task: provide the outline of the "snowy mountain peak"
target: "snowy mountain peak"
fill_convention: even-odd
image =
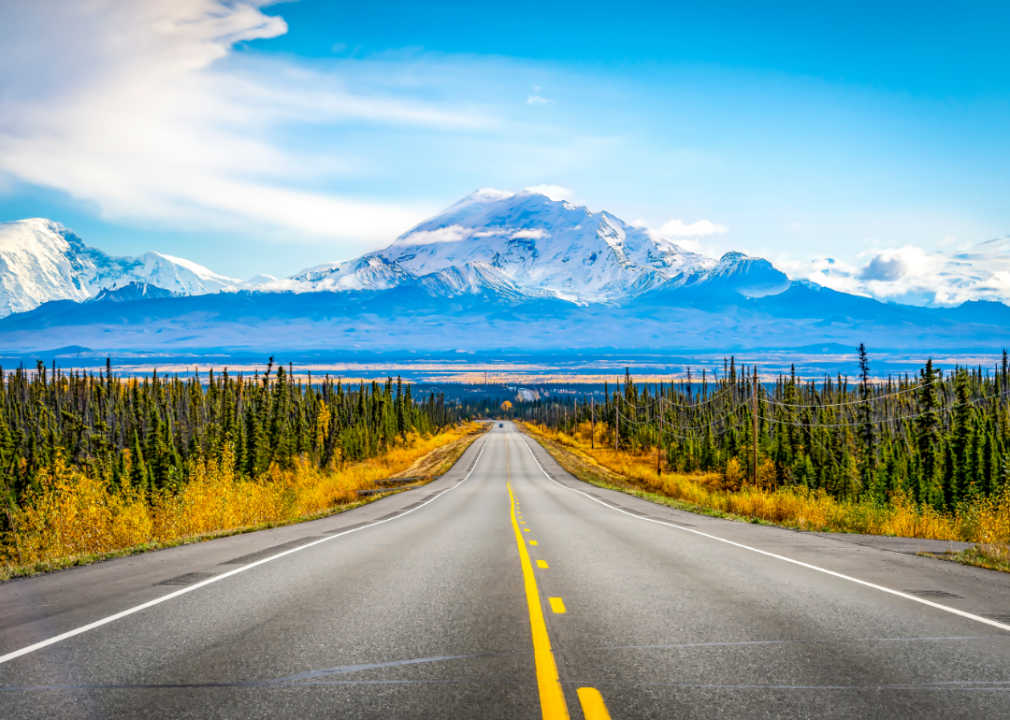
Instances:
[[[380,289],[414,278],[420,278],[452,268],[489,266],[499,271],[526,295],[552,296],[576,302],[617,302],[686,275],[714,268],[716,260],[687,251],[649,229],[629,225],[607,212],[597,212],[529,190],[514,193],[484,188],[468,195],[436,216],[410,229],[385,249],[351,261],[312,268],[293,277],[305,289]]]
[[[125,302],[144,299],[161,299],[175,297],[175,294],[156,286],[146,283],[132,281],[115,289],[103,289],[95,296],[85,301],[90,303],[99,302]]]
[[[694,286],[704,285],[706,289],[711,291],[730,290],[746,297],[761,297],[778,294],[789,288],[791,282],[787,276],[776,268],[768,261],[761,258],[751,257],[739,252],[726,252],[714,267],[688,280],[686,284]]]
[[[209,293],[231,288],[237,281],[218,275],[199,265],[182,259],[151,252],[135,258],[110,256],[86,245],[78,236],[58,223],[40,217],[17,221],[0,223],[0,317],[33,309],[42,303],[54,300],[72,300],[81,302],[97,295],[103,290],[121,288],[135,282],[160,288],[170,293],[191,295]]]
[[[130,289],[115,298],[151,298],[145,287],[159,288],[172,295],[193,295],[236,290],[259,292],[364,291],[379,292],[405,286],[442,298],[473,296],[489,302],[555,298],[579,304],[597,303],[618,304],[655,291],[733,292],[750,298],[779,293],[789,287],[789,279],[765,260],[733,251],[717,259],[688,251],[649,227],[630,225],[609,212],[600,212],[543,194],[543,187],[512,192],[486,188],[474,191],[440,213],[410,229],[385,248],[351,260],[311,267],[285,280],[262,275],[243,282],[217,274],[204,267],[181,258],[149,251],[135,258],[115,258],[89,246],[62,225],[41,218],[0,224],[0,317],[33,308],[48,300],[69,299],[82,302],[106,290]]]

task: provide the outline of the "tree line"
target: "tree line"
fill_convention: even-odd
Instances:
[[[656,452],[668,470],[733,473],[764,486],[803,486],[822,489],[840,499],[887,501],[897,493],[938,509],[949,509],[1001,491],[1010,481],[1010,365],[1005,350],[1001,362],[992,369],[957,367],[945,374],[929,359],[917,374],[872,378],[866,347],[859,346],[859,377],[828,376],[815,380],[798,378],[795,371],[754,382],[753,367],[739,367],[733,357],[725,361],[722,374],[703,371],[674,383],[636,384],[628,371],[613,390],[605,385],[603,402],[581,397],[567,402],[535,403],[516,409],[518,416],[570,433],[589,424],[597,427],[591,442],[637,453]],[[758,457],[754,461],[755,425]]]
[[[236,472],[254,480],[274,464],[287,469],[301,456],[322,467],[374,457],[415,433],[433,434],[466,418],[474,410],[446,400],[443,393],[414,398],[411,386],[398,379],[349,385],[330,378],[296,377],[290,367],[275,367],[272,357],[263,373],[231,374],[226,370],[183,378],[153,372],[147,377],[117,378],[108,360],[104,372],[66,372],[39,362],[33,372],[22,366],[7,373],[0,367],[0,491],[7,507],[16,506],[43,470],[60,459],[121,485],[152,492],[173,492],[186,482],[190,467],[198,460],[233,458]]]

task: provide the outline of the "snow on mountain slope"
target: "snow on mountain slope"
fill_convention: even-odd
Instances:
[[[207,294],[233,288],[239,281],[213,272],[205,267],[187,260],[155,252],[149,252],[134,258],[114,258],[123,268],[128,277],[177,293],[187,295]]]
[[[547,294],[579,303],[620,301],[666,283],[712,269],[718,264],[714,259],[685,250],[648,229],[629,225],[606,212],[595,212],[533,192],[512,193],[487,189],[473,193],[438,215],[408,231],[387,248],[351,261],[314,267],[291,278],[304,289],[380,289],[451,268],[490,266],[502,272],[526,293]]]
[[[59,224],[48,220],[36,218],[0,224],[0,317],[33,309],[42,303],[54,300],[84,301],[105,289],[114,289],[136,282],[157,287],[173,293],[190,295],[210,293],[232,288],[238,281],[214,273],[206,268],[186,260],[150,252],[135,258],[117,258],[85,245],[79,237]]]
[[[757,297],[779,293],[789,287],[789,279],[765,260],[728,252],[719,260],[687,251],[648,228],[629,225],[607,212],[596,212],[528,190],[517,193],[486,189],[475,192],[399,237],[389,247],[351,260],[312,267],[286,280],[262,275],[241,283],[183,259],[152,252],[133,258],[117,258],[85,245],[81,239],[59,224],[41,218],[0,224],[0,317],[32,309],[49,300],[85,301],[105,289],[115,290],[131,283],[160,288],[173,295],[198,295],[222,291],[283,292],[380,292],[397,288],[417,290],[433,298],[457,298],[465,295],[504,305],[527,300],[555,298],[580,305],[600,303],[621,304],[643,295],[654,295],[654,301],[669,304],[679,289],[736,296]]]
[[[683,286],[690,287],[704,286],[708,291],[731,290],[744,296],[753,298],[779,294],[789,288],[791,283],[788,277],[766,260],[747,256],[738,252],[728,252],[723,255],[715,266],[686,280]]]
[[[492,297],[498,301],[518,301],[530,297],[551,297],[550,292],[523,289],[504,271],[482,262],[468,263],[461,266],[453,266],[429,273],[418,278],[417,285],[425,289],[432,295],[451,298],[463,295],[481,295]]]
[[[102,302],[129,302],[144,299],[162,299],[177,296],[173,293],[151,284],[133,281],[116,289],[103,289],[96,295],[85,301],[89,303]]]

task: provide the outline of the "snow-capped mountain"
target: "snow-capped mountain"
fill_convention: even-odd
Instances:
[[[153,253],[134,258],[114,258],[88,246],[64,227],[40,219],[0,225],[0,316],[0,346],[34,356],[47,348],[85,347],[97,352],[237,349],[260,352],[280,347],[347,352],[477,352],[498,349],[549,352],[582,348],[673,349],[793,348],[814,343],[854,347],[862,342],[890,349],[988,349],[1007,346],[1010,307],[998,303],[965,305],[951,310],[907,307],[838,292],[807,281],[792,282],[768,261],[730,251],[717,260],[687,251],[648,229],[629,225],[606,212],[595,212],[531,192],[513,193],[480,190],[403,235],[386,248],[349,261],[318,266],[282,280],[260,275],[241,284],[183,260]]]
[[[768,261],[761,258],[750,257],[738,252],[726,252],[714,266],[689,276],[680,278],[680,282],[670,285],[687,289],[702,290],[707,293],[715,293],[731,291],[749,298],[757,298],[782,293],[790,287],[791,281],[785,274],[777,269]]]
[[[85,301],[89,303],[104,302],[129,302],[147,299],[163,299],[177,296],[176,294],[151,284],[134,281],[115,289],[107,288],[102,289],[98,294]]]
[[[487,189],[473,193],[438,215],[409,230],[388,247],[353,260],[317,266],[301,272],[275,289],[340,291],[369,289],[382,290],[453,269],[477,282],[508,283],[529,296],[540,297],[547,295],[579,303],[618,302],[662,286],[686,284],[692,277],[697,282],[723,265],[711,258],[685,250],[648,228],[632,226],[606,212],[595,212],[533,192],[512,193]]]
[[[0,224],[0,317],[29,310],[51,300],[86,301],[104,290],[121,288],[135,282],[143,286],[154,286],[171,294],[196,295],[216,292],[234,287],[239,281],[216,274],[204,267],[183,259],[151,252],[135,257],[112,257],[101,251],[87,246],[79,237],[59,224],[48,220],[36,218]]]
[[[440,214],[409,230],[386,248],[352,260],[313,267],[282,280],[264,274],[241,283],[183,259],[152,252],[133,258],[116,258],[87,245],[72,232],[51,220],[35,219],[0,224],[0,317],[29,310],[51,300],[86,301],[104,291],[137,284],[115,298],[155,299],[154,287],[172,295],[187,296],[229,291],[276,292],[380,292],[396,288],[413,288],[433,298],[475,297],[498,304],[553,298],[580,305],[623,303],[639,296],[680,290],[735,293],[754,298],[783,291],[790,284],[787,277],[763,260],[729,252],[720,260],[687,251],[648,228],[628,224],[606,212],[595,212],[530,191],[515,193],[486,189],[470,194]]]

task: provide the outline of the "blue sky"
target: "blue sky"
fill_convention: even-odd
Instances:
[[[0,221],[40,215],[65,223],[91,244],[118,255],[152,250],[193,260],[234,278],[266,273],[278,276],[383,246],[412,225],[479,187],[518,188],[544,184],[560,186],[573,201],[657,228],[706,222],[727,232],[674,237],[687,247],[713,254],[735,249],[767,257],[792,274],[888,299],[929,302],[941,284],[945,300],[1010,296],[1010,267],[1003,250],[973,246],[1010,233],[1010,63],[1005,48],[1010,10],[1006,3],[592,3],[328,2],[313,0],[275,4],[188,0],[102,5],[58,1],[0,5]]]

